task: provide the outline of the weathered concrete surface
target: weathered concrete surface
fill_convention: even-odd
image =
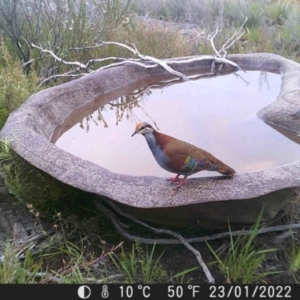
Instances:
[[[300,161],[291,164],[257,172],[238,174],[232,179],[208,178],[190,179],[188,184],[181,189],[175,190],[164,178],[115,174],[95,164],[76,157],[56,147],[50,140],[56,140],[65,129],[72,124],[75,111],[84,105],[87,113],[93,111],[114,97],[126,94],[126,90],[129,85],[140,86],[147,82],[161,78],[166,73],[160,66],[148,69],[129,65],[95,72],[80,79],[48,89],[33,95],[18,109],[11,114],[0,134],[1,139],[8,138],[11,142],[11,147],[21,156],[35,166],[63,182],[83,190],[108,197],[123,206],[127,211],[147,220],[164,224],[176,224],[202,226],[225,222],[229,218],[231,222],[250,223],[255,221],[261,209],[265,205],[264,221],[272,218],[300,183]],[[250,54],[248,55],[231,55],[227,57],[241,66],[244,70],[265,70],[283,74],[283,79],[281,92],[276,101],[259,112],[259,116],[264,120],[300,132],[300,65],[277,55],[271,54]],[[172,64],[173,68],[187,74],[192,74],[210,72],[211,62],[193,62],[182,65]],[[224,73],[233,71],[223,68]]]

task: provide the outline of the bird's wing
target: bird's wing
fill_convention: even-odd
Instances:
[[[214,170],[214,168],[212,164],[205,158],[198,160],[196,158],[189,155],[172,154],[171,156],[170,154],[167,164],[168,167],[179,173],[184,172],[182,173],[196,172],[204,170]]]
[[[204,170],[209,170],[213,171],[218,169],[219,167],[217,164],[217,159],[209,153],[202,149],[196,147],[188,143],[174,139],[170,144],[166,147],[165,152],[168,158],[167,166],[177,172],[196,172]]]

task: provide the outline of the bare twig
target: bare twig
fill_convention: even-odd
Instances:
[[[126,64],[134,64],[142,67],[147,69],[156,67],[157,66],[156,64],[146,65],[139,60],[131,59],[127,59],[126,61],[122,61],[117,63],[110,64],[106,66],[104,66],[98,69],[101,70],[106,69],[114,67],[119,66]]]
[[[236,30],[235,31],[231,38],[227,41],[225,43],[222,47],[220,51],[221,52],[223,53],[223,57],[224,59],[227,54],[227,52],[226,50],[231,47],[234,43],[242,37],[245,32],[245,30],[243,28],[248,19],[249,18],[246,18],[241,26]]]
[[[143,60],[148,60],[153,62],[161,66],[170,73],[177,76],[182,78],[183,80],[188,81],[189,79],[186,75],[180,72],[176,71],[169,66],[168,65],[167,63],[161,60],[151,56],[143,55],[139,52],[134,43],[129,43],[133,46],[132,47],[128,46],[128,45],[116,42],[110,42],[112,41],[107,42],[101,41],[102,45],[116,45],[124,48],[128,50],[138,57]]]
[[[69,48],[69,50],[74,51],[80,51],[93,49],[97,49],[101,47],[103,47],[103,45],[101,44],[98,44],[91,46],[75,47]]]
[[[216,48],[214,42],[214,40],[218,33],[222,31],[220,29],[218,24],[216,30],[212,33],[208,35],[207,39],[211,42],[211,45],[213,49],[216,54],[217,57],[221,58],[221,56],[219,52]]]
[[[242,80],[246,83],[246,87],[247,86],[250,84],[249,81],[248,81],[245,79],[239,74],[235,73],[235,75],[236,77],[241,79]]]
[[[235,63],[229,60],[225,59],[220,56],[221,57],[216,57],[209,55],[204,55],[200,57],[198,57],[198,56],[186,58],[180,60],[176,60],[168,59],[166,62],[167,65],[171,64],[175,64],[190,63],[199,61],[204,60],[208,60],[212,59],[219,63],[227,63],[233,66],[234,67],[239,68],[239,66]],[[146,58],[144,57],[149,57],[151,56],[146,56],[139,54],[141,55],[140,59],[124,58],[111,57],[107,58],[103,58],[102,60],[113,60],[118,61],[119,59],[120,63],[118,64],[112,64],[108,66],[106,66],[102,68],[101,69],[118,65],[126,63],[135,63],[142,66],[146,68],[152,68],[158,65],[157,61],[154,65],[146,65],[140,62]],[[134,54],[137,55],[135,48],[132,48],[126,45],[120,43],[112,42],[102,42],[101,44],[97,44],[93,46],[86,46],[82,47],[70,48],[70,50],[76,50],[76,51],[88,49],[94,49],[102,47],[106,44],[115,44],[121,46],[121,45]],[[154,62],[152,59],[150,61]]]
[[[254,232],[251,230],[235,230],[237,231],[224,232],[212,235],[202,237],[190,238],[186,238],[186,241],[190,243],[196,243],[225,238],[231,236],[249,235]],[[132,235],[126,232],[124,236],[125,237],[133,241],[137,239],[140,239],[142,243],[149,244],[161,244],[170,245],[181,244],[181,242],[176,239],[155,239],[143,238]],[[276,232],[295,229],[300,229],[300,224],[296,223],[296,224],[283,225],[277,226],[273,226],[259,229],[256,234],[262,234],[270,232]],[[133,217],[123,212],[114,205],[112,207],[121,215],[128,218],[133,218]],[[107,203],[112,204],[111,201]],[[119,230],[120,228],[116,228]]]
[[[216,57],[225,59],[225,58],[227,54],[227,49],[229,49],[236,41],[240,39],[245,32],[245,31],[243,28],[248,19],[246,17],[243,23],[239,28],[235,30],[234,34],[224,43],[219,51],[216,49],[214,41],[215,37],[219,34],[218,33],[222,31],[220,28],[220,25],[217,25],[217,27],[215,31],[208,35],[207,39],[209,40],[213,49],[216,54]]]
[[[23,68],[24,68],[31,64],[35,61],[34,57],[33,59],[28,60],[30,61],[25,62],[20,66]]]
[[[97,48],[102,47],[106,45],[116,45],[122,47],[126,49],[135,55],[139,57],[139,59],[129,58],[107,57],[108,58],[90,59],[86,64],[76,61],[71,62],[63,59],[57,56],[52,50],[44,49],[40,46],[31,43],[32,47],[36,48],[42,52],[51,55],[54,59],[63,64],[76,67],[76,69],[70,71],[63,74],[56,74],[45,79],[40,83],[39,87],[44,84],[53,79],[61,77],[69,77],[82,76],[82,75],[73,73],[80,72],[81,74],[81,70],[85,70],[88,73],[82,73],[84,76],[95,71],[90,68],[91,63],[109,61],[114,61],[114,63],[102,67],[97,70],[102,70],[126,64],[134,64],[140,66],[144,68],[153,68],[159,65],[161,66],[170,73],[181,78],[181,79],[186,81],[190,78],[184,74],[173,69],[169,64],[177,64],[190,63],[198,61],[212,60],[212,65],[211,74],[215,74],[215,62],[220,64],[219,70],[221,70],[223,64],[228,64],[240,71],[240,67],[235,63],[222,57],[218,53],[217,57],[209,56],[195,57],[184,59],[178,60],[174,60],[170,59],[164,61],[151,56],[142,55],[138,50],[135,44],[131,43],[132,47],[118,42],[108,41],[110,42],[102,42],[93,46],[88,46],[76,48],[72,48],[72,50],[80,50]],[[213,39],[217,32],[212,36],[212,44],[216,52],[216,50],[213,43]]]
[[[176,71],[167,65],[167,63],[153,57],[140,54],[135,45],[133,44],[133,48],[127,45],[121,43],[115,42],[102,42],[101,46],[102,45],[117,45],[124,48],[128,50],[139,57],[140,59],[144,60],[148,60],[160,65],[172,74],[180,77],[184,80],[189,80],[187,76],[180,72]],[[46,49],[44,49],[40,46],[34,45],[36,44],[31,43],[31,46],[40,50],[41,52],[50,54],[54,59],[66,65],[71,65],[79,67],[79,68],[87,70],[89,72],[93,72],[91,71],[93,70],[89,69],[89,65],[94,62],[101,62],[109,60],[120,60],[119,58],[113,57],[106,58],[100,59],[92,59],[90,60],[85,64],[82,63],[77,61],[71,62],[64,60],[56,55],[53,51]],[[145,65],[138,62],[134,60],[128,60],[128,62],[132,63],[136,63],[145,67]],[[114,64],[114,66],[116,65],[118,64]]]
[[[281,242],[286,239],[292,236],[293,235],[293,231],[289,230],[290,231],[286,231],[279,235],[274,238],[275,241],[280,242]]]
[[[113,57],[109,57],[98,59],[92,59],[90,60],[85,64],[82,63],[77,61],[70,62],[63,59],[57,56],[53,51],[46,49],[44,49],[40,46],[34,45],[36,44],[31,43],[31,46],[38,49],[39,50],[43,53],[47,53],[51,55],[54,59],[66,65],[77,66],[79,69],[83,69],[89,72],[89,73],[94,71],[89,68],[90,64],[97,62],[101,62],[110,60],[117,61],[124,61],[128,60],[124,58]]]
[[[70,267],[65,269],[56,276],[52,276],[47,278],[45,278],[45,280],[41,282],[44,283],[51,281],[54,281],[54,278],[60,279],[60,276],[71,273],[74,269],[84,267],[90,266],[98,262],[115,251],[117,249],[124,243],[122,242],[115,246],[110,250],[111,251],[104,253],[103,251],[102,254],[100,256],[93,260],[89,262],[80,264],[78,267],[78,265]]]
[[[201,255],[199,251],[192,246],[179,234],[173,231],[164,229],[160,229],[152,227],[145,223],[137,219],[132,216],[122,213],[128,218],[134,221],[139,224],[140,224],[149,229],[157,233],[162,233],[167,234],[173,236],[177,239],[188,249],[195,255],[197,260],[199,264],[202,268],[207,278],[209,283],[215,283],[215,280],[204,262]],[[101,206],[102,210],[106,212],[109,210],[102,205]],[[109,203],[113,208],[114,206],[110,201]],[[97,204],[95,205],[99,207],[99,204],[95,203]]]
[[[177,239],[155,239],[147,238],[136,236],[131,234],[123,228],[122,223],[118,219],[113,212],[102,205],[95,203],[96,207],[103,212],[109,217],[116,229],[119,234],[130,241],[134,241],[138,240],[142,243],[147,244],[163,244],[167,245],[182,244],[182,240],[177,238],[176,233],[168,230],[154,228],[148,225],[134,217],[128,214],[123,212],[115,205],[111,201],[107,200],[106,201],[117,213],[146,227],[157,233],[163,233],[173,235]],[[236,230],[238,231],[225,232],[208,236],[193,238],[183,238],[186,243],[202,242],[224,238],[231,236],[249,235],[254,232],[251,230]],[[261,234],[271,232],[275,232],[288,230],[295,229],[300,229],[300,224],[288,224],[290,225],[275,226],[264,228],[259,229],[256,234]]]
[[[77,62],[69,62],[62,59],[56,55],[53,51],[46,49],[44,49],[40,46],[38,46],[33,43],[31,43],[31,46],[38,49],[39,50],[44,53],[48,53],[49,54],[56,60],[66,65],[71,65],[76,66],[83,69],[87,69],[87,66],[85,64],[75,61]]]

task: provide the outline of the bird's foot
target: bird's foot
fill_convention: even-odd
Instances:
[[[167,178],[167,181],[171,181],[173,183],[177,182],[181,182],[182,179],[179,178],[180,175],[176,175],[178,176],[171,178]]]
[[[179,179],[179,182],[178,180],[176,181],[171,182],[176,185],[176,188],[178,188],[185,184],[186,182],[186,178],[181,178],[183,179]]]
[[[168,178],[167,181],[170,181],[172,183],[181,182],[182,179],[178,178]]]
[[[179,178],[180,174],[176,175],[176,176],[172,178],[168,178],[167,181],[169,181],[173,184],[176,185],[176,189],[177,188],[185,184],[186,182],[186,177],[183,178]]]

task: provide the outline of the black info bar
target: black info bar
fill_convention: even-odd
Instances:
[[[183,284],[185,285],[159,284],[151,284],[147,285],[143,284],[88,284],[84,285],[62,284],[50,284],[46,285],[38,284],[23,284],[19,285],[3,284],[0,287],[1,299],[16,299],[21,296],[25,296],[32,300],[63,299],[88,299],[92,300],[97,299],[111,299],[115,300],[122,299],[131,299],[136,300],[147,299],[151,300],[166,299],[255,299],[299,299],[300,289],[300,285],[214,285],[205,284],[199,285]]]

